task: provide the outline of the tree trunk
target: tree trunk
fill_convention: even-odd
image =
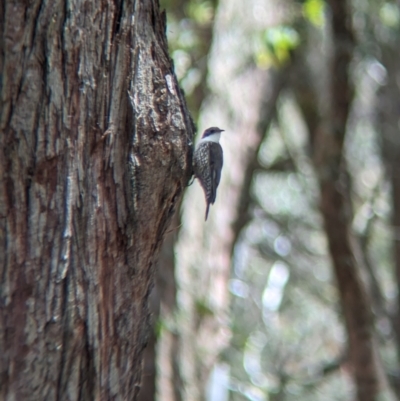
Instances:
[[[230,336],[228,324],[229,290],[228,286],[233,249],[241,229],[246,224],[252,174],[257,164],[257,154],[273,116],[278,95],[283,87],[285,72],[259,68],[253,63],[249,62],[254,56],[252,47],[247,45],[256,34],[282,18],[282,14],[274,15],[278,4],[272,0],[266,2],[265,8],[271,11],[273,15],[269,21],[259,20],[255,23],[252,11],[257,1],[245,2],[239,0],[220,0],[214,26],[214,32],[209,64],[209,82],[211,95],[203,104],[199,125],[204,129],[210,126],[218,126],[227,131],[222,134],[221,144],[224,152],[224,165],[215,205],[211,206],[208,221],[204,222],[205,203],[204,193],[196,181],[190,189],[184,199],[182,225],[176,249],[180,256],[177,267],[178,287],[178,303],[181,310],[180,321],[182,344],[181,370],[185,387],[184,400],[205,400],[211,370],[218,361],[219,354],[228,344]],[[241,24],[234,23],[240,17]]]
[[[157,401],[181,401],[184,399],[182,395],[182,385],[179,359],[181,355],[180,348],[180,328],[177,321],[177,302],[176,273],[175,269],[176,261],[174,250],[174,246],[178,236],[180,224],[180,214],[176,213],[173,219],[167,235],[161,250],[160,257],[159,268],[156,281],[156,287],[158,291],[160,299],[160,320],[158,330],[158,334],[156,351],[157,353],[156,357],[157,375],[156,380],[157,388],[156,397]]]
[[[331,100],[330,111],[327,120],[320,129],[316,138],[314,158],[316,170],[318,174],[321,196],[320,206],[324,221],[331,257],[340,295],[349,341],[349,356],[352,367],[359,401],[377,400],[383,388],[381,370],[374,337],[374,329],[371,304],[364,284],[361,279],[358,265],[357,250],[351,227],[352,211],[350,196],[349,176],[346,169],[343,151],[347,122],[353,95],[353,87],[350,76],[350,63],[353,56],[354,40],[351,25],[351,17],[347,1],[330,0],[333,52],[331,64],[330,87]]]
[[[151,296],[155,301],[150,304],[154,327],[151,339],[145,351],[143,381],[138,400],[147,401],[156,399],[160,401],[182,400],[181,392],[182,388],[179,360],[180,350],[180,337],[176,319],[177,314],[176,293],[175,260],[174,247],[179,234],[180,220],[180,210],[179,206],[172,221],[160,252],[160,256],[153,290]],[[207,58],[212,40],[212,28],[214,19],[210,19],[206,24],[188,16],[188,7],[191,3],[186,0],[168,0],[163,3],[167,11],[168,21],[175,21],[175,25],[169,25],[169,31],[174,30],[174,36],[189,34],[195,37],[195,43],[190,48],[183,46],[185,52],[190,59],[190,66],[183,77],[179,77],[184,84],[186,77],[194,71],[201,75],[193,89],[185,92],[186,101],[193,117],[196,121],[200,107],[208,88],[206,84],[207,66]],[[179,49],[181,44],[175,44]],[[171,43],[172,50],[174,47],[174,43]]]
[[[377,102],[379,117],[379,129],[381,133],[381,143],[383,159],[385,164],[392,191],[392,214],[391,218],[393,234],[393,240],[392,244],[393,248],[394,276],[397,283],[398,290],[394,315],[393,316],[394,330],[396,335],[397,359],[400,367],[400,261],[400,243],[399,239],[400,231],[400,137],[398,121],[398,112],[400,105],[400,85],[398,79],[398,73],[400,66],[400,58],[398,54],[397,41],[391,45],[381,45],[383,62],[386,68],[387,74],[387,80],[385,85],[380,92]],[[400,382],[399,375],[396,375],[396,379],[395,389],[400,400]]]
[[[140,385],[142,352],[147,340],[148,313],[147,302],[153,279],[154,266],[165,230],[190,176],[193,128],[168,56],[164,20],[160,14],[156,0],[102,2],[94,6],[91,1],[16,2],[8,0],[0,6],[0,269],[1,277],[0,400],[134,400]]]
[[[150,295],[150,309],[152,317],[151,337],[144,353],[143,383],[138,396],[138,401],[164,400],[169,401],[174,400],[178,401],[182,400],[181,393],[182,386],[178,361],[180,353],[179,332],[176,322],[176,290],[174,246],[180,225],[178,209],[172,220],[160,252],[154,286]]]
[[[351,18],[346,1],[329,0],[332,55],[330,59],[325,61],[328,68],[324,87],[315,83],[315,67],[303,61],[303,69],[296,72],[295,82],[297,97],[309,130],[312,155],[320,190],[320,208],[324,222],[333,268],[340,296],[341,305],[348,335],[349,360],[359,401],[378,400],[385,392],[390,398],[375,340],[371,303],[364,283],[361,277],[362,259],[359,255],[360,248],[352,229],[352,211],[350,178],[344,156],[344,143],[353,94],[353,86],[350,76],[350,65],[353,54],[354,40],[351,25]],[[313,43],[310,47],[321,48]]]

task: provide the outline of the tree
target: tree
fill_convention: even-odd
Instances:
[[[213,369],[218,365],[220,354],[228,345],[230,336],[229,323],[229,281],[233,252],[239,233],[249,220],[247,212],[253,172],[257,167],[257,153],[273,117],[277,99],[287,76],[287,68],[277,71],[273,68],[263,68],[254,62],[252,53],[255,48],[246,45],[254,38],[255,29],[266,29],[271,21],[260,21],[256,28],[251,13],[257,2],[245,2],[238,0],[220,0],[214,26],[213,42],[209,58],[209,86],[210,94],[203,103],[199,125],[204,128],[215,125],[225,129],[221,141],[224,152],[224,165],[216,203],[211,207],[208,222],[204,225],[204,195],[196,182],[187,193],[183,203],[182,226],[176,247],[177,257],[178,304],[180,308],[181,360],[181,371],[183,376],[185,400],[205,400]],[[274,1],[265,1],[265,6],[273,13],[286,10]],[[221,386],[220,380],[216,379],[216,385]],[[240,18],[241,24],[235,24]],[[194,215],[193,207],[198,211]]]
[[[332,372],[348,365],[358,400],[394,399],[386,379],[395,376],[387,359],[383,361],[380,352],[390,335],[384,336],[378,323],[387,317],[371,303],[371,269],[377,277],[383,269],[382,258],[372,266],[366,267],[369,249],[361,248],[358,227],[361,211],[373,201],[353,188],[351,177],[355,162],[348,142],[354,143],[356,134],[353,120],[363,121],[353,97],[356,84],[359,97],[367,97],[357,75],[364,61],[357,58],[356,47],[364,49],[355,40],[352,26],[353,18],[349,1],[328,1],[325,15],[321,12],[319,31],[304,19],[308,7],[323,10],[323,1],[306,1],[296,10],[302,13],[293,26],[301,36],[301,43],[295,51],[296,68],[288,87],[292,90],[282,96],[277,114],[276,128],[282,144],[281,154],[287,154],[293,162],[294,169],[278,180],[270,171],[269,179],[279,185],[278,195],[273,196],[270,185],[262,191],[260,184],[254,192],[264,194],[263,212],[257,212],[263,219],[255,219],[247,232],[255,232],[252,245],[266,260],[262,270],[260,261],[253,271],[258,283],[253,282],[248,302],[242,301],[241,313],[251,317],[241,319],[246,321],[250,336],[245,339],[243,361],[244,369],[251,379],[251,384],[246,386],[238,381],[232,386],[240,395],[255,387],[260,393],[268,391],[271,399],[325,399],[321,392],[325,383],[335,386]],[[314,311],[322,315],[320,327],[329,319],[323,310],[328,303],[332,307],[332,293],[328,302],[321,289],[329,276],[322,280],[315,280],[324,268],[320,257],[326,252],[332,266],[347,336],[348,354],[345,364],[344,350],[334,350],[331,331],[319,344],[318,327],[309,330],[303,325],[312,325]],[[296,124],[296,106],[301,108],[308,133],[307,147],[301,144],[302,124]],[[277,261],[270,270],[269,276],[275,276],[275,283],[258,285],[272,258]],[[261,312],[257,317],[261,322],[257,327],[247,307],[255,299]],[[245,268],[235,267],[236,278],[250,277],[251,260]],[[318,239],[327,239],[328,249],[315,245],[314,236],[318,229]],[[332,388],[328,399],[343,399],[342,395]],[[269,157],[273,151],[269,149],[275,143],[271,141],[263,145]],[[311,214],[319,209],[323,221],[323,225]],[[387,99],[382,108],[389,111],[389,104],[396,103]],[[308,285],[307,294],[299,293],[299,287]],[[317,304],[316,299],[325,307],[310,308],[309,304]],[[241,337],[237,335],[232,347],[240,345]],[[357,138],[357,147],[364,147],[364,139]],[[312,205],[312,209],[299,205],[304,200]],[[265,295],[272,295],[271,310]],[[293,190],[285,194],[282,189],[286,185]],[[368,113],[364,100],[362,117]],[[393,140],[390,145],[392,154],[396,153]],[[342,375],[340,392],[345,387],[342,373],[337,374]],[[276,206],[276,199],[286,205],[280,207]],[[264,238],[265,243],[260,245],[257,237]],[[313,287],[313,281],[320,281],[317,288]],[[295,342],[302,345],[296,348],[291,345]],[[265,187],[267,179],[259,180]],[[245,293],[238,291],[238,299]],[[310,350],[321,356],[310,355]],[[377,91],[372,87],[368,87],[370,92]],[[293,137],[298,140],[293,147]],[[289,28],[283,25],[281,32]],[[311,303],[307,296],[315,298]],[[392,81],[390,88],[396,88]],[[312,393],[318,385],[318,392]],[[305,192],[300,197],[297,192]]]
[[[307,90],[298,90],[299,103],[303,109],[309,131],[314,166],[318,180],[320,192],[320,208],[324,223],[333,268],[337,284],[348,337],[349,356],[357,391],[357,399],[361,401],[374,400],[385,391],[387,386],[378,354],[373,326],[373,318],[370,300],[360,273],[362,260],[358,255],[362,252],[351,228],[352,214],[350,184],[350,178],[343,155],[344,143],[348,118],[353,97],[354,87],[350,77],[350,65],[355,45],[348,2],[344,1],[330,0],[329,5],[331,14],[332,50],[327,92],[319,89],[319,94],[328,93],[328,106],[325,112],[318,112],[315,106],[322,103],[322,98],[314,97],[314,107],[311,113],[307,103]]]
[[[1,306],[0,363],[1,378],[0,399],[85,400],[134,399],[140,386],[141,358],[147,339],[148,317],[148,296],[152,285],[155,262],[166,228],[191,174],[191,160],[193,127],[168,55],[165,34],[165,21],[156,0],[105,2],[95,7],[92,2],[82,0],[72,3],[63,1],[22,3],[8,0],[0,8],[0,71],[1,77],[0,136],[0,238]]]

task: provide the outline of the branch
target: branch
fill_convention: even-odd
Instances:
[[[260,166],[257,157],[261,145],[264,140],[276,111],[276,104],[279,96],[284,86],[292,64],[291,63],[277,71],[271,69],[270,74],[272,75],[271,84],[267,91],[265,89],[264,97],[260,103],[259,112],[259,120],[257,126],[257,132],[259,137],[259,141],[255,153],[250,162],[246,167],[246,171],[238,206],[236,219],[233,225],[233,233],[234,237],[233,244],[237,243],[238,237],[241,231],[249,221],[250,219],[249,209],[252,202],[251,191],[252,180],[255,172]]]

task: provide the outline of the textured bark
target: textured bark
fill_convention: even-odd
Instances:
[[[351,26],[351,18],[346,1],[330,0],[332,43],[332,57],[327,63],[329,65],[328,88],[317,88],[318,96],[314,93],[315,86],[311,82],[309,66],[301,71],[297,71],[296,84],[297,97],[304,114],[309,129],[313,160],[320,187],[320,207],[324,222],[331,257],[340,297],[341,305],[348,335],[349,349],[349,358],[356,387],[358,401],[377,400],[387,388],[374,338],[374,328],[370,300],[360,274],[362,258],[358,257],[360,250],[352,229],[352,212],[350,187],[350,180],[344,158],[344,138],[353,95],[353,87],[350,77],[350,64],[353,52],[354,42]],[[309,81],[303,79],[308,76]]]
[[[156,329],[159,317],[160,301],[156,282],[149,296],[149,309],[151,316],[151,326],[148,337],[148,341],[143,353],[143,359],[142,378],[140,390],[137,399],[139,401],[150,401],[155,399],[156,389],[156,363],[155,365],[156,354],[157,336]],[[157,268],[156,277],[159,272]]]
[[[248,193],[242,197],[242,192],[250,190],[251,176],[258,151],[272,117],[278,95],[283,85],[283,74],[270,69],[264,70],[249,62],[254,55],[252,47],[243,45],[252,39],[254,34],[279,21],[280,15],[274,14],[278,3],[271,1],[266,2],[265,9],[271,12],[269,20],[259,20],[256,24],[251,10],[256,2],[221,0],[214,25],[213,43],[209,61],[210,89],[212,93],[203,106],[200,121],[201,129],[216,125],[225,130],[220,141],[224,151],[224,165],[216,202],[210,209],[208,220],[204,222],[205,201],[203,192],[197,181],[190,187],[184,200],[181,234],[176,248],[180,255],[177,266],[178,288],[178,301],[181,309],[180,322],[182,341],[182,356],[180,361],[186,400],[204,400],[209,374],[221,350],[227,346],[230,336],[227,313],[229,304],[228,286],[232,253],[239,231],[245,223],[242,214],[247,209]],[[243,24],[234,23],[239,18]]]
[[[5,400],[134,400],[140,385],[142,351],[147,341],[148,297],[152,283],[154,266],[165,230],[190,175],[192,126],[168,57],[164,23],[156,0],[101,2],[63,0],[22,2],[8,0],[0,4],[0,275],[1,279],[0,338],[0,399]]]
[[[176,307],[175,255],[174,247],[180,224],[178,211],[176,212],[172,220],[161,248],[155,280],[155,285],[150,296],[150,308],[152,316],[152,324],[150,340],[145,350],[142,386],[138,397],[138,401],[165,400],[182,400],[181,392],[182,386],[179,366],[180,344],[179,331],[175,321]]]
[[[151,303],[155,306],[151,311],[153,316],[154,332],[152,337],[155,341],[150,341],[145,351],[144,362],[145,367],[144,378],[138,400],[149,401],[155,399],[159,401],[182,400],[182,383],[179,360],[180,352],[180,341],[179,328],[176,321],[177,308],[176,297],[175,261],[174,247],[179,233],[180,219],[179,206],[177,211],[168,231],[170,234],[166,238],[161,249],[157,274],[153,291],[158,303]],[[196,44],[189,49],[185,49],[191,59],[190,65],[201,75],[192,93],[186,93],[186,100],[193,117],[197,119],[201,104],[208,90],[206,83],[207,67],[207,58],[212,40],[212,31],[213,19],[206,24],[190,19],[190,31],[197,38]],[[184,26],[188,23],[187,7],[191,4],[186,0],[168,0],[163,2],[169,16],[178,21]]]
[[[157,372],[156,385],[157,383],[157,401],[181,401],[184,399],[182,393],[182,381],[179,360],[181,356],[181,342],[180,329],[176,320],[177,310],[177,298],[176,275],[175,269],[176,263],[174,248],[179,233],[180,221],[180,214],[176,213],[173,219],[167,236],[162,247],[157,278],[156,285],[160,298],[160,329],[158,333],[157,350],[156,360]]]

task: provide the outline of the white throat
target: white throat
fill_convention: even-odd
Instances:
[[[220,139],[221,133],[215,133],[201,139],[200,142],[204,142],[208,141],[212,142],[219,143]]]

